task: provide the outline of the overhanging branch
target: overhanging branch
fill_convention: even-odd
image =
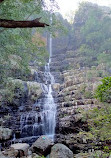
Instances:
[[[0,0],[0,3],[4,1],[5,0]]]
[[[45,23],[39,22],[40,18],[36,18],[38,19],[27,21],[18,21],[12,20],[0,19],[0,27],[9,28],[27,28],[38,27],[42,27],[49,26],[49,25]]]

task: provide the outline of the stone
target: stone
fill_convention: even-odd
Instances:
[[[8,128],[6,128],[0,127],[0,140],[7,140],[11,138],[12,134],[12,130]]]
[[[46,156],[50,153],[51,149],[51,148],[53,145],[54,144],[51,139],[46,136],[42,136],[40,137],[35,141],[31,147],[32,152],[37,153],[37,154],[42,156],[42,155]]]
[[[54,145],[51,149],[51,151],[50,158],[73,158],[73,152],[66,146],[62,144],[58,143]]]
[[[15,150],[18,151],[18,156],[19,154],[22,158],[22,156],[27,156],[28,154],[29,144],[25,143],[18,143],[11,145],[10,149],[11,148]]]

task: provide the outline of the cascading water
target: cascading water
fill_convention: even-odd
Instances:
[[[44,74],[45,82],[41,83],[40,82],[43,93],[43,95],[44,97],[38,100],[37,103],[34,104],[32,111],[27,113],[27,112],[21,115],[20,124],[21,132],[21,136],[22,138],[27,137],[34,137],[42,135],[46,135],[51,137],[52,139],[54,138],[56,122],[55,120],[56,114],[56,105],[54,101],[54,99],[52,93],[53,93],[52,84],[56,83],[55,82],[54,78],[50,71],[50,66],[52,54],[52,36],[50,33],[50,43],[49,41],[50,54],[48,63],[45,65],[45,69]],[[36,72],[36,79],[38,83],[39,81],[38,72],[37,74]],[[38,108],[39,110],[37,111],[34,109]]]

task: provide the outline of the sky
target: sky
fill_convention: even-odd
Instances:
[[[70,15],[72,13],[74,13],[77,9],[80,2],[85,1],[91,1],[89,2],[97,3],[99,5],[106,6],[110,6],[111,8],[111,0],[56,0],[58,4],[60,9],[59,8],[59,12],[64,16],[62,17],[67,18],[69,14]]]

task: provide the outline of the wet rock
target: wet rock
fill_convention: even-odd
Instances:
[[[0,127],[0,140],[7,140],[11,138],[12,134],[12,130],[8,128],[6,128]]]
[[[59,144],[55,144],[51,149],[51,151],[50,158],[73,158],[73,153],[69,148],[62,144],[58,143]]]
[[[54,144],[51,139],[46,136],[42,136],[40,137],[35,141],[31,147],[32,152],[36,153],[42,156],[42,155],[46,156],[50,153],[51,149],[51,148],[53,145]]]

